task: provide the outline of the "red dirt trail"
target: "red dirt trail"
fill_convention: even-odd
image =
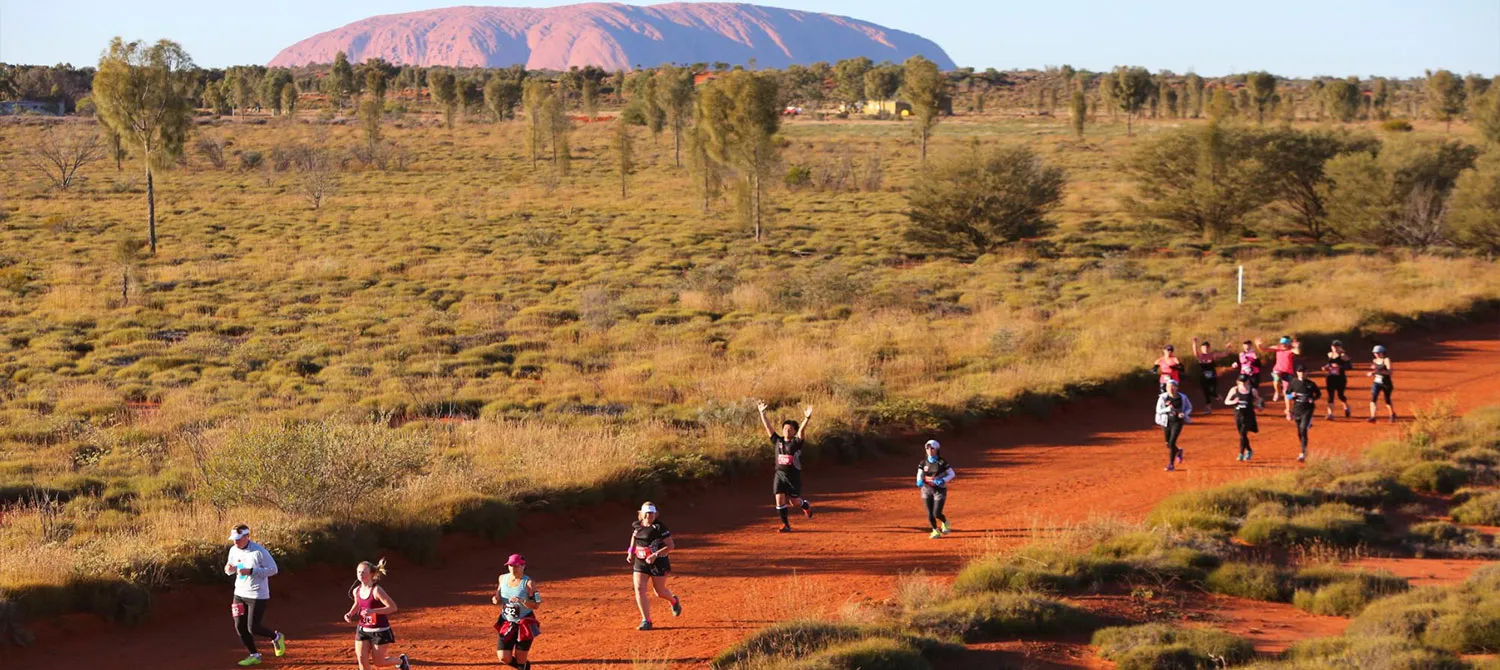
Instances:
[[[506,554],[524,552],[545,601],[539,613],[544,629],[531,656],[538,668],[696,667],[758,626],[800,614],[836,612],[845,602],[889,598],[900,574],[917,568],[950,576],[965,559],[986,550],[1023,543],[1036,533],[1101,516],[1137,520],[1171,492],[1297,468],[1295,429],[1267,405],[1251,464],[1236,462],[1231,412],[1196,418],[1184,431],[1185,469],[1164,473],[1165,449],[1153,419],[1150,393],[1073,402],[1044,419],[1018,418],[992,422],[944,439],[944,453],[958,471],[947,509],[956,531],[944,540],[927,539],[924,512],[910,479],[921,454],[917,438],[908,456],[882,458],[845,466],[815,461],[804,476],[817,517],[794,520],[795,534],[776,534],[768,475],[657,499],[678,543],[671,586],[683,598],[685,616],[676,619],[657,601],[654,632],[639,632],[623,553],[633,512],[621,504],[549,516],[545,527],[495,545],[450,537],[436,565],[396,563],[385,585],[403,609],[392,618],[397,644],[420,667],[497,667],[490,594]],[[12,670],[109,668],[144,663],[154,670],[229,668],[244,655],[228,618],[229,584],[218,588],[190,588],[158,598],[157,613],[141,627],[106,626],[77,616],[47,628],[31,648],[0,650],[0,665]],[[1420,334],[1393,340],[1397,409],[1404,417],[1437,397],[1453,397],[1461,411],[1500,402],[1500,323],[1452,328],[1444,338]],[[275,577],[266,623],[287,633],[289,654],[277,660],[266,651],[266,668],[354,668],[351,628],[342,622],[354,566],[345,569],[315,568]],[[1341,420],[1326,423],[1320,416],[1313,429],[1312,458],[1353,454],[1372,441],[1397,435],[1398,426]],[[1356,418],[1364,415],[1369,390],[1362,375],[1350,378]],[[1359,344],[1356,360],[1368,360],[1368,347]]]

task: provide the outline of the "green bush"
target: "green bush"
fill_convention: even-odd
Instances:
[[[1463,524],[1493,526],[1500,525],[1500,492],[1494,492],[1472,498],[1455,508],[1450,513],[1454,521]]]
[[[1082,630],[1092,626],[1093,617],[1086,612],[1052,599],[1030,594],[1006,593],[983,593],[975,595],[963,596],[918,611],[910,618],[910,625],[913,629],[941,636],[957,637],[967,641],[1004,636],[1030,635]]]
[[[863,639],[867,631],[860,626],[813,620],[794,620],[780,623],[761,629],[722,652],[710,664],[715,668],[727,668],[751,658],[778,656],[807,656],[830,645]]]
[[[1412,525],[1408,531],[1408,541],[1414,544],[1431,548],[1452,547],[1485,547],[1485,535],[1476,530],[1444,521],[1431,521]]]
[[[1399,477],[1400,483],[1414,490],[1433,493],[1450,494],[1468,481],[1468,473],[1454,463],[1439,461],[1429,461],[1415,464],[1403,470]]]
[[[353,518],[358,507],[409,477],[423,471],[429,460],[428,443],[409,431],[393,431],[377,423],[287,422],[255,424],[246,429],[231,431],[221,445],[209,455],[204,471],[210,499],[222,507],[239,504],[266,505],[288,512],[317,517]]]
[[[900,641],[884,637],[871,637],[860,640],[833,645],[789,666],[790,670],[928,670],[931,666],[918,650]]]
[[[1396,505],[1408,502],[1414,498],[1411,489],[1398,482],[1395,477],[1376,471],[1369,471],[1338,477],[1322,488],[1323,493],[1333,499],[1359,507],[1370,508]]]
[[[1377,532],[1368,522],[1364,514],[1345,503],[1329,503],[1315,507],[1292,511],[1273,503],[1265,503],[1255,509],[1236,534],[1239,539],[1253,545],[1292,546],[1316,542],[1338,546],[1353,546],[1374,540]]]
[[[1500,653],[1500,598],[1469,603],[1433,620],[1423,633],[1422,641],[1429,646],[1458,653]]]
[[[1236,563],[1225,563],[1209,574],[1205,582],[1206,588],[1211,592],[1256,600],[1278,602],[1287,600],[1289,595],[1289,587],[1284,577],[1275,566],[1259,563]]]
[[[1388,119],[1381,123],[1381,128],[1388,132],[1411,132],[1413,128],[1412,124],[1407,119]]]
[[[1180,628],[1159,624],[1147,624],[1138,626],[1105,628],[1095,632],[1091,641],[1102,657],[1115,662],[1117,670],[1156,670],[1166,668],[1214,668],[1245,663],[1255,656],[1254,646],[1248,641],[1218,630],[1199,628]]]

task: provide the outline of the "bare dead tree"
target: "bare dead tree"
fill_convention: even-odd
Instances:
[[[292,159],[291,164],[295,174],[298,190],[314,209],[318,209],[323,199],[337,190],[337,165],[327,149],[319,147],[302,145],[292,150]]]
[[[66,190],[77,182],[77,173],[85,166],[104,157],[104,146],[97,131],[79,124],[59,124],[45,128],[36,141],[23,155],[23,160],[27,166],[42,175],[58,190]]]
[[[1392,234],[1405,245],[1422,249],[1445,242],[1445,227],[1450,207],[1446,193],[1430,185],[1423,184],[1412,189],[1402,210],[1393,222]]]

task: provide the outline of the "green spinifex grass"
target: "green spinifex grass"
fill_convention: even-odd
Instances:
[[[228,169],[216,170],[199,157],[159,177],[160,256],[141,260],[121,244],[143,237],[144,184],[131,165],[92,164],[73,191],[49,192],[24,168],[0,170],[0,494],[25,506],[0,532],[0,589],[127,575],[143,585],[194,573],[232,515],[290,549],[320,547],[330,520],[375,523],[403,542],[429,539],[431,520],[477,522],[502,504],[565,494],[580,499],[642,487],[642,472],[703,477],[760,452],[752,400],[816,406],[813,438],[907,428],[936,429],[952,418],[1001,411],[1023,393],[1052,394],[1108,383],[1143,368],[1164,341],[1348,329],[1377,317],[1457,310],[1500,294],[1500,269],[1480,259],[1349,254],[1287,263],[1268,241],[1241,250],[1251,283],[1247,307],[1233,304],[1234,261],[1185,241],[1137,230],[1116,202],[1128,190],[1113,166],[1131,143],[1108,125],[1085,141],[1071,140],[1060,123],[962,117],[943,124],[930,150],[936,158],[980,144],[1026,143],[1069,171],[1070,185],[1048,242],[967,264],[916,255],[901,238],[905,187],[921,168],[907,127],[897,122],[790,122],[785,160],[809,168],[811,187],[776,193],[767,241],[754,244],[726,201],[702,213],[689,171],[671,166],[671,139],[639,135],[628,198],[619,199],[609,123],[577,128],[571,174],[562,180],[527,159],[521,124],[466,124],[451,132],[411,115],[387,131],[408,167],[383,171],[348,163],[334,192],[314,211],[298,192],[296,174],[271,170],[275,147],[315,141],[341,154],[361,141],[355,126],[226,124],[198,129],[226,141]],[[378,487],[378,505],[324,505],[231,495],[210,484],[216,459],[258,439],[328,443],[290,430],[265,438],[279,420],[400,426],[402,446],[417,442],[419,467]],[[0,126],[0,163],[16,167],[37,126]],[[262,167],[236,169],[248,152],[262,153]]]

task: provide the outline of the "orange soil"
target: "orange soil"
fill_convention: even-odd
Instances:
[[[677,620],[656,602],[656,632],[637,632],[628,571],[622,557],[632,513],[624,504],[548,515],[545,524],[495,546],[465,538],[447,538],[438,564],[421,566],[396,561],[386,586],[403,609],[392,618],[398,641],[392,650],[409,653],[417,666],[495,667],[490,594],[506,554],[524,552],[546,601],[539,613],[546,633],[537,640],[532,659],[541,667],[631,667],[635,662],[656,661],[663,667],[699,667],[723,648],[764,624],[793,616],[835,612],[844,602],[888,598],[899,574],[919,568],[935,574],[952,574],[967,558],[991,549],[1022,544],[1036,533],[1105,515],[1137,520],[1172,492],[1298,468],[1295,429],[1273,410],[1263,413],[1254,463],[1237,463],[1231,413],[1223,410],[1196,420],[1184,432],[1185,467],[1174,473],[1162,472],[1166,452],[1152,418],[1152,396],[1139,394],[1072,403],[1045,419],[1020,418],[994,422],[943,439],[945,455],[959,471],[947,509],[956,531],[941,541],[926,538],[925,514],[911,481],[922,441],[914,438],[911,456],[879,459],[846,466],[814,462],[804,476],[817,518],[794,520],[795,534],[775,534],[769,475],[657,499],[678,543],[671,586],[683,599],[686,614]],[[165,597],[149,622],[136,628],[108,626],[74,617],[47,628],[33,647],[0,651],[0,660],[8,669],[101,668],[148,661],[154,670],[194,670],[230,666],[243,656],[228,615],[229,585],[218,589],[195,588]],[[1397,363],[1397,408],[1403,415],[1434,398],[1453,396],[1461,411],[1500,402],[1500,324],[1453,328],[1446,338],[1400,337],[1391,349]],[[266,657],[268,668],[353,668],[351,629],[341,621],[354,566],[314,568],[274,577],[266,624],[284,630],[291,640],[287,658]],[[1399,425],[1317,420],[1313,431],[1312,458],[1352,454],[1373,441],[1397,435]],[[1242,616],[1269,649],[1283,644],[1296,629],[1277,628],[1305,620],[1276,608]],[[1354,377],[1350,396],[1359,417],[1369,396],[1363,377]],[[996,645],[991,660],[1003,660],[1043,642]]]

